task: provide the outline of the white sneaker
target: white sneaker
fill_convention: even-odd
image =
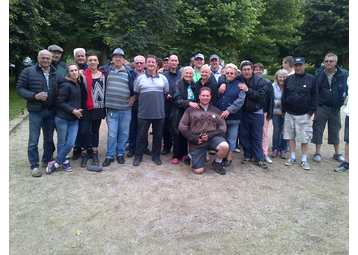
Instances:
[[[235,151],[235,152],[240,153],[241,152],[240,149],[236,148]]]
[[[269,156],[264,156],[264,159],[267,163],[272,164],[273,162],[270,158]]]

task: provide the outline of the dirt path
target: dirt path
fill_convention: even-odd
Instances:
[[[299,164],[290,167],[284,166],[284,159],[274,158],[274,162],[266,171],[252,164],[242,165],[239,161],[243,158],[243,153],[234,153],[233,165],[227,168],[227,175],[219,176],[208,164],[203,175],[195,175],[190,168],[182,163],[175,165],[170,163],[171,155],[162,156],[163,165],[158,166],[153,163],[150,156],[145,155],[140,167],[132,167],[133,158],[127,158],[124,165],[113,163],[102,172],[98,173],[90,172],[80,167],[80,160],[72,161],[74,171],[70,173],[60,171],[37,178],[31,177],[27,157],[28,121],[24,121],[10,136],[9,153],[9,254],[348,254],[349,246],[349,172],[336,173],[332,170],[340,163],[332,159],[333,147],[327,145],[327,139],[322,147],[322,163],[313,163],[314,146],[310,144],[309,157],[310,171],[303,171]],[[102,122],[99,153],[101,164],[105,158],[107,129],[106,122]],[[272,123],[270,123],[269,136],[271,145]],[[297,147],[297,159],[301,157],[300,151]],[[344,143],[342,142],[340,151],[344,152]],[[42,156],[42,142],[39,147]],[[342,119],[344,124],[344,113]]]

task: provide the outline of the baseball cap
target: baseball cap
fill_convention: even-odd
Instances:
[[[49,47],[48,45],[48,50],[51,51],[60,51],[62,54],[63,50],[60,46],[56,45],[50,45]]]
[[[195,55],[194,58],[195,59],[200,58],[204,60],[205,60],[204,55],[200,53],[199,53]]]
[[[169,57],[165,57],[164,56],[163,61],[165,61],[169,60]]]
[[[294,64],[293,62],[294,66],[296,64],[305,64],[305,58],[303,57],[296,57],[298,58],[294,58]]]
[[[117,48],[113,51],[112,56],[113,58],[113,55],[121,55],[125,56],[124,52],[121,48]]]
[[[218,55],[214,54],[210,56],[210,60],[214,59],[218,59],[219,61],[219,59]]]

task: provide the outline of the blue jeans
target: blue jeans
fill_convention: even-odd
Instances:
[[[272,150],[273,152],[276,148],[279,151],[287,151],[288,141],[284,139],[283,140],[283,135],[284,117],[283,119],[281,115],[273,115],[273,140],[272,144],[273,144]]]
[[[223,136],[227,141],[229,145],[229,151],[235,151],[238,134],[238,127],[239,129],[240,120],[226,120],[227,130],[225,134],[223,134]]]
[[[66,157],[70,152],[74,146],[77,135],[79,123],[79,120],[70,121],[60,118],[56,116],[55,118],[55,122],[57,133],[57,155],[56,159],[55,159],[58,164],[61,164],[66,161]]]
[[[106,120],[108,127],[107,149],[106,158],[113,159],[116,151],[117,156],[124,156],[125,149],[129,134],[129,130],[131,119],[131,109],[127,110],[120,110],[109,108],[108,107],[107,112]]]
[[[29,131],[28,154],[28,159],[32,169],[39,167],[39,159],[38,144],[41,130],[42,128],[43,134],[43,153],[42,162],[47,163],[52,159],[53,152],[55,151],[55,145],[54,147],[53,137],[55,126],[54,117],[55,119],[55,113],[54,109],[50,110],[44,109],[38,112],[29,112]]]

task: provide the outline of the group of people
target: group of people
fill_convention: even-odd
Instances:
[[[133,166],[139,166],[144,154],[151,155],[153,162],[158,165],[162,164],[160,157],[173,151],[171,163],[176,164],[182,161],[187,165],[191,165],[195,173],[202,174],[210,152],[217,155],[211,165],[218,174],[226,174],[224,167],[232,165],[232,154],[241,143],[244,153],[241,163],[246,164],[251,161],[260,167],[267,168],[267,163],[272,163],[269,153],[267,132],[270,120],[273,119],[272,156],[285,158],[289,145],[290,157],[284,164],[288,166],[296,162],[295,150],[296,140],[301,143],[302,153],[301,167],[306,170],[310,169],[307,160],[308,145],[311,140],[316,144],[316,152],[312,160],[319,162],[323,131],[328,121],[328,144],[334,144],[335,153],[332,157],[343,163],[335,171],[349,170],[348,151],[348,103],[345,111],[347,115],[345,132],[346,152],[345,159],[339,151],[340,110],[348,93],[348,72],[337,65],[338,57],[330,52],[325,57],[323,67],[317,69],[315,76],[305,73],[305,58],[284,57],[281,69],[276,72],[273,84],[262,76],[264,66],[260,63],[254,64],[247,60],[241,62],[240,68],[231,62],[224,67],[219,65],[219,57],[214,53],[210,58],[210,65],[206,64],[204,55],[199,53],[194,56],[192,65],[179,68],[179,58],[174,54],[162,60],[153,55],[135,57],[132,64],[127,63],[123,49],[117,48],[112,52],[110,64],[100,66],[97,51],[74,48],[75,63],[64,64],[61,60],[62,48],[52,44],[46,49],[39,51],[36,65],[23,70],[18,80],[17,93],[27,100],[30,133],[28,147],[28,156],[33,178],[42,176],[39,163],[38,143],[41,130],[44,138],[42,165],[49,175],[61,167],[66,171],[72,171],[69,154],[73,148],[72,161],[81,158],[81,167],[86,167],[89,161],[96,165],[100,164],[98,151],[100,123],[105,119],[108,127],[107,140],[107,151],[102,166],[108,166],[117,159],[118,164],[125,164],[124,151],[128,149],[127,157],[134,157]],[[57,132],[57,156],[53,159],[55,148],[53,137],[55,128]],[[148,134],[152,126],[152,150],[148,149]],[[314,112],[315,116],[312,127],[310,119]],[[157,65],[164,60],[166,65]]]

